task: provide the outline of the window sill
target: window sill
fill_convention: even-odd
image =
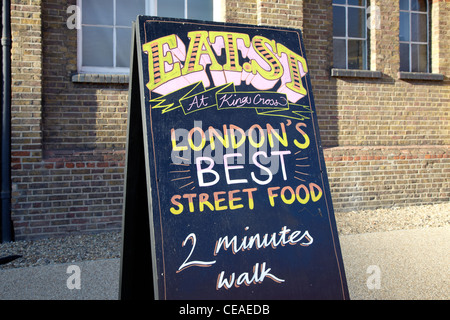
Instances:
[[[82,73],[77,73],[72,75],[72,82],[77,83],[111,83],[128,84],[129,82],[129,75],[127,74],[102,74]]]
[[[398,78],[404,80],[417,80],[438,81],[442,81],[445,79],[444,78],[443,74],[431,73],[411,72],[398,72]]]
[[[370,78],[377,79],[382,77],[382,73],[379,71],[364,70],[346,69],[342,69],[332,68],[331,71],[331,76],[334,77],[341,77],[362,78]]]

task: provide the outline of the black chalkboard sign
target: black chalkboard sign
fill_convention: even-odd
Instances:
[[[348,292],[320,138],[307,61],[301,31],[287,28],[230,24],[139,16],[134,28],[130,83],[124,223],[120,294],[122,299],[141,298],[170,299],[348,299]]]

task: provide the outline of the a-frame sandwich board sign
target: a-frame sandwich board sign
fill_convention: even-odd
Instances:
[[[120,292],[121,299],[143,298],[168,299],[345,299],[349,297],[319,132],[307,61],[301,31],[294,29],[139,16],[133,28],[129,107]]]

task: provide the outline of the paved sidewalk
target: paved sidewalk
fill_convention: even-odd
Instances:
[[[448,300],[450,296],[450,227],[449,227],[394,231],[340,236],[344,262],[351,299],[358,300],[387,299],[439,299]],[[26,268],[0,270],[0,299],[31,300],[118,300],[120,259],[116,259],[78,262],[72,264],[80,267],[81,275],[80,289],[69,289],[66,282],[72,273],[67,273],[68,264]]]
[[[384,299],[395,300],[399,299],[404,300],[450,300],[450,226],[442,228],[430,228],[350,235],[344,236],[340,238],[350,295],[351,299],[363,300]],[[369,287],[374,287],[375,281],[376,267],[380,270],[380,289],[369,289],[367,282],[369,282]],[[369,266],[376,266],[370,269]]]
[[[118,300],[119,284],[120,259],[110,259],[108,260],[84,261],[71,264],[64,264],[23,268],[0,270],[0,299],[41,300]],[[80,289],[68,289],[67,284],[68,279],[74,272],[67,273],[67,268],[71,265],[79,266],[80,270]]]

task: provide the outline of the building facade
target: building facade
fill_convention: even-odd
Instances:
[[[303,34],[335,211],[371,209],[382,207],[426,204],[449,201],[450,197],[450,16],[450,0],[420,1],[356,0],[220,0],[209,3],[207,19],[227,22],[300,28]],[[75,233],[121,230],[127,121],[128,77],[122,42],[127,39],[125,23],[119,24],[120,0],[114,0],[112,25],[89,17],[89,0],[12,0],[11,9],[12,44],[12,136],[11,140],[12,210],[11,214],[16,239],[27,239]],[[97,57],[96,37],[105,37],[105,24],[112,30],[111,58]],[[136,1],[147,14],[163,13],[165,9],[154,0]],[[198,12],[193,3],[198,1],[188,0],[181,12],[191,18],[190,12]],[[76,20],[81,11],[83,24]]]

